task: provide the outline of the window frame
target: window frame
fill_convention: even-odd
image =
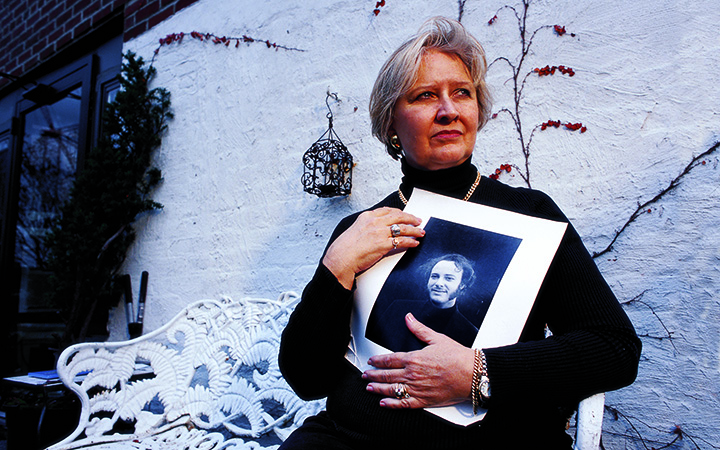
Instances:
[[[81,58],[58,70],[42,78],[53,80],[46,85],[56,90],[56,94],[46,102],[36,103],[26,98],[22,98],[16,103],[14,132],[11,146],[9,183],[5,206],[6,216],[4,220],[1,267],[4,280],[1,288],[6,299],[4,306],[17,323],[53,322],[59,320],[56,314],[48,313],[19,313],[19,274],[15,259],[16,230],[18,219],[18,207],[26,115],[38,109],[44,104],[51,104],[81,86],[82,91],[78,135],[78,148],[76,174],[83,166],[85,155],[92,137],[90,133],[93,127],[91,121],[94,98],[94,84],[96,61],[97,57],[93,54]]]

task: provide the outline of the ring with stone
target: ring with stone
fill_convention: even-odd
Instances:
[[[401,234],[401,230],[399,225],[398,224],[394,224],[390,226],[390,228],[392,237],[396,237],[400,235]]]
[[[396,250],[399,244],[399,239],[396,237],[395,236],[392,240],[393,249]]]
[[[399,399],[409,398],[410,396],[405,385],[401,383],[398,383],[395,389],[395,396],[398,400]]]

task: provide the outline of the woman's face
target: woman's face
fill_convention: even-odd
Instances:
[[[447,308],[454,305],[454,301],[460,291],[463,272],[453,261],[439,261],[432,269],[428,281],[427,287],[431,301],[437,306],[441,308]]]
[[[398,99],[395,106],[391,131],[398,135],[406,159],[411,166],[424,170],[437,170],[456,166],[464,162],[471,156],[475,143],[479,119],[479,109],[474,85],[469,72],[458,56],[431,49],[422,56],[417,80],[406,94]]]

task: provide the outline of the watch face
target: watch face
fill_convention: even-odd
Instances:
[[[486,399],[490,397],[491,393],[490,390],[490,386],[489,379],[485,376],[483,376],[480,381],[480,393],[482,397]]]

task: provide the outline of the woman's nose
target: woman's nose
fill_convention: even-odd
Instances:
[[[456,119],[459,115],[458,110],[454,102],[449,97],[443,96],[440,100],[438,109],[436,117],[438,121],[443,122],[450,122]]]

